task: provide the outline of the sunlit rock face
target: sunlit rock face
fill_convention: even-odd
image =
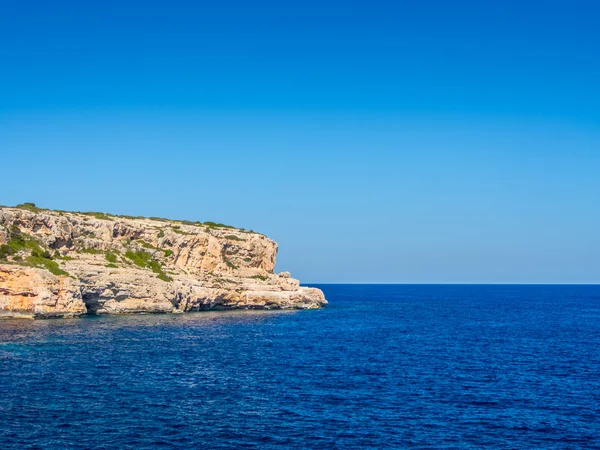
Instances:
[[[202,224],[162,219],[134,218],[95,213],[77,213],[47,210],[0,207],[0,317],[74,317],[84,314],[171,313],[215,309],[302,309],[323,307],[327,302],[319,289],[303,287],[286,272],[275,274],[274,269],[278,247],[274,241],[258,233],[211,223]]]

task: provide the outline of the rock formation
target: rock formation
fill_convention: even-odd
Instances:
[[[75,317],[85,314],[164,313],[222,309],[302,309],[322,307],[327,303],[320,289],[303,287],[286,272],[274,274],[277,243],[260,234],[219,224],[117,216],[101,213],[79,213],[38,209],[32,204],[25,204],[15,208],[0,207],[0,318],[16,318]]]

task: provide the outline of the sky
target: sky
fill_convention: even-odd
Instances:
[[[600,3],[593,1],[349,1],[96,1],[55,1],[3,0],[0,9],[0,204],[9,205],[30,201],[47,208],[222,222],[262,232],[280,243],[277,271],[287,270],[306,283],[600,283],[600,26]]]

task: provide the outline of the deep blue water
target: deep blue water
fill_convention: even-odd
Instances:
[[[376,286],[324,285],[330,306],[322,310],[293,312],[229,312],[85,318],[80,320],[0,321],[0,448],[202,448],[406,448],[600,448],[600,286]]]

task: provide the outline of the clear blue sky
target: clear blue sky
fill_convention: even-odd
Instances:
[[[280,243],[278,267],[307,282],[600,282],[600,3],[595,1],[301,1],[51,1],[5,0],[0,7],[0,205],[30,201],[52,208],[218,221],[262,231]]]

